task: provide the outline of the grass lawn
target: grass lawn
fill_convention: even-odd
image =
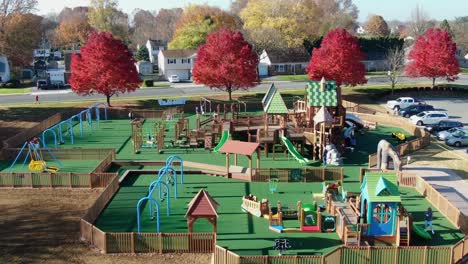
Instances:
[[[24,88],[0,88],[0,95],[9,94],[22,94],[31,92],[32,88],[33,87],[28,87]]]
[[[468,68],[460,68],[460,71],[463,73],[468,73]]]
[[[275,76],[281,80],[286,81],[308,81],[309,79],[308,75],[306,74],[302,74],[304,75],[281,75]]]

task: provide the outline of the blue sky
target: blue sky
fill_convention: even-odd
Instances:
[[[359,21],[365,21],[370,14],[376,14],[381,15],[387,20],[397,19],[400,20],[408,20],[410,17],[411,9],[415,7],[417,4],[421,5],[431,18],[441,20],[445,18],[452,19],[455,17],[468,15],[468,0],[353,0],[359,10]],[[156,10],[162,8],[183,7],[191,3],[206,3],[227,9],[230,4],[230,0],[119,0],[119,7],[128,13],[137,8],[152,10]],[[43,14],[53,11],[58,12],[65,6],[71,7],[88,5],[89,0],[39,0],[39,9],[38,13]]]

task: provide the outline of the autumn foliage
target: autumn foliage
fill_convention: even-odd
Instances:
[[[323,40],[320,48],[314,48],[312,52],[312,57],[309,65],[306,69],[311,80],[319,80],[323,77],[328,80],[335,80],[338,86],[343,84],[353,86],[366,83],[365,74],[365,69],[364,65],[361,61],[365,58],[364,54],[361,52],[358,39],[350,34],[344,29],[336,29],[329,32]]]
[[[107,97],[107,102],[110,107],[110,98],[114,95],[122,93],[135,91],[139,86],[141,82],[137,73],[134,60],[131,53],[122,41],[113,37],[110,33],[104,32],[95,32],[90,35],[87,44],[81,48],[81,54],[73,54],[72,58],[71,67],[72,73],[70,83],[73,91],[80,95],[103,94]]]
[[[452,40],[449,33],[445,30],[429,28],[424,35],[419,36],[408,56],[409,63],[407,65],[405,70],[409,77],[424,77],[431,78],[433,82],[432,85],[434,86],[436,78],[445,78],[449,81],[453,81],[457,79],[457,75],[459,72],[459,64],[456,58],[456,45]]]
[[[258,81],[257,69],[258,61],[258,57],[253,51],[252,46],[246,41],[241,33],[233,31],[229,29],[222,29],[221,31],[213,32],[207,36],[206,44],[200,46],[197,53],[197,59],[194,66],[193,73],[194,82],[209,86],[209,87],[227,91],[229,95],[229,100],[232,100],[231,93],[236,90],[241,89],[245,90],[256,85]]]

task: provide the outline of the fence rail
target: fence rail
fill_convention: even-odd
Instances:
[[[419,247],[413,246],[397,247],[389,246],[385,247],[363,246],[341,246],[324,255],[313,256],[294,255],[272,256],[240,256],[217,245],[214,252],[214,264],[254,264],[277,263],[288,264],[305,263],[320,264],[325,263],[333,264],[337,263],[350,264],[357,264],[380,263],[384,264],[403,263],[429,263],[433,264],[444,263],[456,263],[462,259],[467,252],[465,248],[466,238],[453,247]]]
[[[333,181],[338,181],[343,182],[344,172],[344,168],[300,168],[296,169],[286,168],[254,168],[253,174],[251,180],[251,181],[256,182],[264,182],[268,181],[272,178],[278,178],[282,182],[310,182]]]
[[[35,126],[28,129],[24,130],[12,137],[3,141],[3,148],[11,148],[19,146],[24,143],[24,142],[37,135],[46,129],[58,123],[62,120],[62,113],[58,113],[54,115],[45,120],[44,120]]]

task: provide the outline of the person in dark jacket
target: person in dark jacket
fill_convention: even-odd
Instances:
[[[430,227],[432,234],[434,234],[433,225],[432,226],[433,215],[431,207],[428,207],[428,208],[425,214],[425,229],[427,232],[427,228]]]

